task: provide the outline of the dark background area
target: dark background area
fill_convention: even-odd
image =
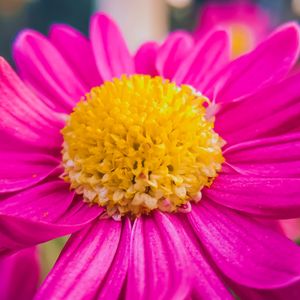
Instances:
[[[3,56],[12,63],[11,54],[11,45],[17,33],[24,28],[32,28],[46,34],[50,25],[54,23],[67,23],[86,33],[88,32],[89,18],[95,9],[95,4],[93,0],[4,0],[0,0],[0,55]],[[178,28],[192,29],[196,22],[198,12],[201,7],[201,5],[210,1],[199,0],[195,0],[192,5],[180,9],[170,7],[169,14],[169,18],[170,30]],[[286,20],[300,18],[292,10],[291,0],[261,0],[252,2],[258,3],[272,14],[279,23]],[[229,1],[221,0],[217,2],[227,2]]]

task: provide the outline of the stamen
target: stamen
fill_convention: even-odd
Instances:
[[[190,211],[190,201],[199,202],[202,196],[201,191],[204,187],[209,187],[220,170],[224,160],[221,148],[224,141],[213,131],[214,117],[207,118],[207,107],[211,107],[209,100],[200,93],[185,85],[179,86],[161,78],[141,75],[136,75],[113,80],[93,89],[75,108],[62,132],[64,138],[63,151],[64,178],[78,194],[82,195],[86,202],[106,207],[106,214],[117,220],[127,214],[135,217],[156,209],[169,212]]]

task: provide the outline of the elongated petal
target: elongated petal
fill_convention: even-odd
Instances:
[[[9,257],[0,260],[0,296],[1,300],[15,300],[19,299],[26,300],[32,300],[38,287],[40,276],[40,269],[38,261],[37,250],[36,248],[30,248],[21,251]]]
[[[99,86],[102,82],[100,75],[96,66],[96,62],[93,53],[92,49],[91,44],[87,38],[77,30],[67,25],[61,24],[56,24],[51,27],[49,38],[52,43],[59,51],[68,63],[78,78],[90,89],[96,86]]]
[[[192,85],[196,89],[201,92],[209,80],[219,71],[223,68],[225,64],[229,62],[230,51],[229,38],[226,32],[221,30],[217,30],[208,35],[204,40],[200,40],[195,46],[191,52],[187,57],[182,63],[174,76],[174,80],[179,84],[184,83]]]
[[[13,55],[19,71],[23,79],[40,94],[45,96],[44,100],[49,98],[48,105],[58,111],[65,112],[70,112],[75,104],[88,90],[74,73],[57,49],[51,44],[51,42],[38,32],[31,30],[23,30],[18,36],[14,44]]]
[[[128,246],[130,231],[129,223],[127,220],[122,231],[122,222],[117,222],[111,219],[95,222],[83,230],[75,234],[70,238],[56,264],[44,282],[36,298],[37,299],[95,299],[100,286],[104,284],[107,276],[114,262],[114,258]],[[111,288],[116,288],[111,290],[113,300],[115,294],[118,296],[124,280],[124,269],[121,270],[112,270],[116,272],[115,282],[111,283]],[[117,257],[121,260],[126,260],[128,257]],[[118,271],[123,274],[118,277]],[[104,297],[98,299],[108,299]]]
[[[35,146],[39,148],[46,147],[49,151],[53,148],[61,147],[62,139],[59,130],[64,124],[59,115],[54,113],[28,89],[4,59],[0,57],[0,134],[10,135]]]
[[[54,180],[36,186],[26,190],[1,199],[0,204],[0,253],[5,254],[9,252],[31,246],[78,230],[98,216],[103,210],[97,207],[90,207],[80,199],[74,198],[74,193],[69,191],[69,185],[60,180]]]
[[[232,144],[261,137],[272,136],[287,133],[291,131],[295,131],[299,126],[300,106],[299,102],[300,96],[299,86],[300,74],[299,73],[275,85],[266,88],[261,91],[242,100],[232,103],[221,104],[220,109],[216,117],[216,129],[229,144]]]
[[[178,233],[183,241],[185,247],[192,262],[190,268],[193,269],[192,275],[194,275],[193,282],[193,291],[192,293],[193,299],[223,299],[234,299],[228,288],[222,281],[220,277],[213,268],[208,262],[206,257],[203,251],[202,246],[195,237],[193,230],[190,226],[188,222],[186,216],[172,214],[167,216],[175,227]]]
[[[284,77],[294,65],[299,55],[299,30],[297,24],[290,23],[280,28],[254,50],[248,54],[240,57],[228,65],[222,70],[215,77],[207,86],[204,90],[204,93],[218,102],[225,102],[232,101],[254,92],[267,85],[276,83]],[[270,49],[272,49],[272,55],[270,55]]]
[[[226,149],[224,153],[227,164],[230,164],[232,168],[242,175],[249,175],[253,176],[275,178],[273,177],[282,178],[286,178],[288,177],[295,178],[300,176],[300,133],[291,133],[293,134],[283,135],[271,138],[259,139],[234,145]]]
[[[188,216],[191,224],[194,228],[195,232],[214,262],[225,275],[233,281],[239,284],[249,287],[259,289],[265,289],[282,288],[292,284],[299,284],[300,280],[300,249],[292,242],[282,235],[244,215],[239,214],[231,210],[208,201],[204,201],[198,206],[194,206],[192,211]]]
[[[90,31],[90,36],[93,49],[98,69],[103,81],[110,80],[114,77],[119,77],[123,74],[129,75],[134,73],[134,64],[133,59],[121,34],[116,24],[109,18],[105,14],[97,13],[92,17]]]
[[[61,163],[49,155],[42,154],[36,153],[21,153],[5,152],[0,150],[0,194],[15,191],[29,187],[41,181],[47,177],[50,173],[54,172],[55,168]]]
[[[190,288],[189,280],[190,274],[188,268],[190,264],[181,239],[172,223],[161,213],[156,213],[154,218],[144,216],[136,219],[133,229],[131,247],[127,284],[127,293],[126,298],[131,299],[184,299]]]
[[[214,201],[226,206],[258,216],[269,217],[278,219],[295,218],[300,216],[300,203],[299,199],[300,191],[300,178],[289,178],[255,177],[236,175],[229,175],[221,174],[214,182],[213,186],[209,189],[205,189],[205,195]]]
[[[119,299],[122,291],[124,292],[124,286],[128,270],[128,265],[130,254],[131,227],[129,219],[126,219],[122,231],[121,235],[121,239],[118,246],[118,250],[115,256],[114,255],[114,260],[103,282],[102,282],[97,294],[98,299],[109,300]]]
[[[156,68],[156,60],[158,48],[159,47],[157,43],[155,42],[147,42],[142,45],[137,51],[134,58],[135,62],[135,67],[137,75],[138,74],[147,74],[153,76],[157,75],[158,74]]]
[[[191,50],[194,44],[194,42],[190,34],[182,31],[178,31],[170,34],[163,44],[159,49],[157,54],[156,67],[158,71],[159,75],[172,80],[179,66],[187,55]]]

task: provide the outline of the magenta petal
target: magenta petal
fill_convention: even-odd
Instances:
[[[271,138],[267,138],[241,143],[227,148],[224,152],[226,163],[239,173],[243,175],[257,176],[262,177],[277,177],[281,178],[292,177],[300,177],[300,133],[291,133],[293,134],[283,135]]]
[[[69,184],[64,182],[63,180],[54,180],[56,181],[45,182],[23,191],[2,197],[0,201],[0,216],[10,216],[23,217],[29,220],[34,220],[44,222],[54,222],[59,219],[60,216],[63,215],[70,205],[74,197],[74,192],[69,191]]]
[[[157,51],[159,46],[156,42],[147,42],[142,45],[137,51],[134,58],[135,62],[135,67],[137,75],[138,74],[147,74],[153,76],[157,75],[156,64]]]
[[[248,94],[250,94],[267,85],[277,82],[286,76],[297,60],[299,53],[299,29],[297,24],[290,23],[282,27],[270,36],[270,38],[261,43],[257,48],[248,54],[240,57],[228,65],[222,70],[215,77],[207,86],[203,92],[210,97],[214,97],[217,102],[226,102],[235,100]],[[270,49],[272,49],[272,55],[270,55]]]
[[[216,178],[211,188],[205,190],[205,195],[212,200],[221,204],[237,210],[249,213],[254,215],[279,219],[292,218],[300,217],[300,203],[299,199],[300,191],[300,178],[286,178],[258,177],[242,176],[238,174],[222,174]]]
[[[110,80],[114,77],[119,77],[123,74],[130,75],[134,73],[134,64],[133,59],[121,34],[116,24],[107,16],[101,13],[97,13],[92,17],[90,29],[90,37],[98,69],[103,81]]]
[[[68,25],[60,24],[56,24],[52,26],[49,34],[49,38],[52,43],[59,51],[68,63],[78,78],[90,89],[96,86],[99,86],[102,82],[100,75],[96,66],[96,62],[93,53],[92,49],[91,44],[87,38],[77,30]]]
[[[167,216],[175,227],[182,240],[190,258],[192,263],[189,268],[193,270],[192,274],[194,278],[193,282],[193,286],[192,299],[212,299],[217,300],[234,299],[232,295],[229,290],[222,281],[221,277],[219,276],[213,268],[208,262],[202,249],[202,247],[195,237],[193,230],[188,223],[186,218],[181,215],[171,214]]]
[[[185,299],[190,289],[189,279],[190,275],[189,270],[190,263],[185,252],[183,243],[175,228],[168,218],[161,213],[157,212],[153,217],[142,216],[134,222],[131,244],[131,249],[127,282],[127,290],[126,299]]]
[[[35,299],[96,299],[97,292],[102,284],[107,283],[111,288],[112,299],[118,296],[124,280],[126,269],[126,265],[122,267],[122,261],[127,260],[127,257],[118,257],[119,252],[127,253],[128,251],[123,252],[128,245],[130,238],[130,226],[127,220],[122,231],[122,222],[117,222],[111,219],[105,220],[97,221],[83,230],[75,234],[70,238],[57,262],[43,284],[38,294]],[[111,280],[116,282],[106,282],[107,276],[111,276],[111,271],[115,273],[116,277]],[[122,268],[119,270],[111,269],[112,266],[117,267],[118,264]],[[114,260],[117,256],[120,261],[114,266]],[[100,293],[99,299],[107,299],[107,294],[102,298]]]
[[[300,104],[299,103],[300,94],[299,87],[300,73],[299,73],[275,85],[273,85],[240,101],[221,104],[220,109],[216,117],[216,129],[229,144],[232,144],[261,137],[277,135],[293,131],[299,127]]]
[[[49,174],[53,172],[56,167],[61,163],[49,155],[44,154],[32,153],[16,153],[12,152],[0,151],[0,194],[3,193],[15,191],[29,187],[41,181],[46,178]]]
[[[109,300],[120,299],[121,288],[124,293],[123,286],[127,274],[128,268],[128,262],[130,254],[131,227],[129,219],[126,219],[123,228],[120,241],[118,246],[118,250],[114,258],[114,260],[97,294],[98,299]]]
[[[183,63],[184,59],[191,50],[194,44],[192,36],[188,33],[182,31],[178,31],[170,34],[167,38],[163,44],[159,49],[157,54],[156,67],[158,71],[159,75],[172,80],[180,64]]]
[[[275,231],[248,217],[208,201],[204,201],[198,206],[194,206],[192,211],[188,216],[191,224],[202,243],[216,265],[226,276],[236,283],[249,287],[259,289],[265,289],[282,288],[294,283],[300,284],[300,249],[294,243]]]
[[[69,191],[69,185],[60,180],[50,182],[47,182],[7,197],[0,200],[0,253],[4,254],[8,252],[24,248],[64,235],[77,231],[97,217],[104,210],[96,206],[90,207],[80,199],[73,199],[74,193]]]
[[[51,43],[49,40],[39,33],[32,30],[25,30],[20,33],[15,42],[14,47],[14,58],[21,76],[32,88],[36,90],[39,95],[44,95],[44,100],[48,99],[47,104],[51,107],[58,111],[65,112],[70,112],[74,105],[88,90],[74,73],[63,57]]]
[[[0,133],[8,136],[12,136],[16,138],[38,147],[45,147],[49,149],[54,148],[61,147],[62,139],[59,130],[64,124],[59,115],[53,112],[27,88],[4,59],[0,57]]]
[[[201,92],[205,86],[210,79],[222,68],[229,62],[230,50],[230,46],[228,34],[224,31],[220,30],[217,30],[208,35],[204,40],[199,41],[194,47],[183,61],[174,76],[174,79],[178,84],[183,83],[189,84]]]
[[[268,299],[275,300],[280,300],[295,299],[295,300],[299,298],[299,285],[297,284],[290,285],[286,287],[282,288],[266,290],[250,289],[246,287],[237,284],[233,284],[233,288],[236,294],[238,295],[239,299],[248,300],[264,300]]]
[[[0,300],[15,300],[19,299],[26,300],[32,300],[38,287],[40,276],[40,269],[38,261],[37,250],[36,248],[28,248],[30,249],[23,250],[9,257],[0,260]]]

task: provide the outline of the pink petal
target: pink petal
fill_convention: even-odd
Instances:
[[[13,52],[14,58],[21,76],[40,95],[44,95],[44,99],[48,99],[47,104],[55,110],[65,112],[70,112],[77,101],[84,96],[88,89],[74,73],[63,57],[51,43],[51,42],[42,35],[32,30],[25,30],[20,33],[15,42]]]
[[[69,191],[69,185],[60,180],[54,180],[36,186],[24,191],[1,198],[0,205],[0,253],[5,254],[9,252],[27,247],[64,235],[77,231],[97,217],[103,210],[103,209],[96,206],[90,207],[80,199],[73,199],[74,193]]]
[[[254,50],[248,54],[240,57],[228,65],[215,76],[206,87],[203,92],[212,99],[213,98],[218,102],[225,102],[232,101],[253,93],[263,87],[277,82],[286,76],[297,60],[299,53],[299,29],[297,24],[291,23],[282,27],[272,34],[267,40],[263,42]],[[272,55],[270,55],[270,49],[272,49]]]
[[[280,178],[293,177],[300,177],[300,133],[293,133],[288,135],[283,135],[271,138],[260,139],[242,143],[231,146],[224,151],[226,163],[230,165],[234,170],[243,175],[257,176],[262,177],[276,177]]]
[[[193,39],[191,35],[185,32],[181,31],[176,31],[178,32],[171,33],[167,38],[163,44],[158,50],[156,63],[156,67],[158,71],[159,75],[163,76],[165,78],[172,79],[175,74],[177,70],[179,65],[183,62],[184,59],[191,50],[194,45]]]
[[[277,300],[286,300],[288,294],[288,299],[298,299],[299,293],[299,285],[297,284],[286,286],[288,287],[266,290],[250,289],[247,287],[235,284],[233,288],[236,294],[238,295],[239,299],[248,300],[264,300],[268,299]]]
[[[52,43],[59,51],[72,68],[77,77],[90,89],[96,86],[99,86],[102,82],[100,75],[96,66],[96,62],[93,53],[91,45],[88,39],[82,34],[77,30],[68,25],[60,24],[56,24],[51,27],[49,38]],[[75,47],[76,51],[73,51]]]
[[[133,59],[121,34],[117,26],[109,17],[101,13],[97,13],[92,17],[90,31],[90,35],[92,46],[98,69],[103,81],[110,80],[114,77],[119,77],[123,74],[130,75],[134,73],[134,64]]]
[[[130,225],[128,219],[122,228],[122,223],[110,219],[106,220],[97,221],[83,230],[75,234],[70,238],[57,262],[43,284],[35,299],[108,299],[107,294],[103,297],[96,296],[100,286],[106,283],[110,285],[112,298],[109,299],[116,299],[121,288],[124,280],[126,269],[122,265],[122,261],[126,261],[128,257],[123,257],[117,256],[122,252],[126,251],[130,240]],[[121,270],[110,269],[114,264],[114,259],[118,257]],[[114,270],[116,277],[112,280],[116,282],[107,282],[106,276]]]
[[[216,27],[224,29],[228,31],[232,34],[232,27],[239,26],[247,30],[248,46],[249,50],[265,37],[269,31],[272,24],[269,12],[264,11],[262,7],[249,1],[229,1],[225,2],[208,2],[201,7],[198,27],[197,25],[195,35],[199,38],[209,31]]]
[[[40,277],[40,268],[39,266],[36,248],[28,248],[30,249],[23,250],[12,256],[0,260],[0,296],[1,300],[15,300],[19,299],[26,300],[32,300],[34,296],[38,286]]]
[[[184,250],[184,246],[181,239],[172,223],[161,213],[157,213],[152,217],[143,216],[135,220],[133,228],[133,234],[131,242],[131,250],[129,264],[129,271],[127,281],[127,290],[126,299],[185,299],[190,288],[189,281],[190,274],[188,269],[190,265],[187,254]]]
[[[192,212],[187,215],[199,239],[216,265],[228,278],[237,283],[248,287],[260,289],[272,289],[285,287],[294,283],[299,285],[300,277],[300,249],[292,242],[280,234],[243,215],[204,200],[199,206],[194,206]]]
[[[192,293],[193,299],[218,299],[222,300],[229,299],[234,299],[232,295],[222,281],[222,279],[208,262],[205,254],[202,249],[202,247],[195,237],[193,230],[188,223],[186,218],[181,215],[169,214],[171,215],[166,215],[175,227],[183,242],[188,253],[188,255],[192,261],[190,267],[193,271],[194,278],[193,283],[193,291]]]
[[[25,142],[33,145],[39,148],[43,147],[48,149],[48,151],[54,148],[61,147],[62,142],[62,138],[59,131],[64,126],[64,122],[60,115],[56,114],[52,111],[28,89],[15,73],[4,59],[0,57],[0,135],[12,136]]]
[[[295,218],[300,216],[300,203],[299,199],[300,191],[300,178],[284,178],[262,177],[243,176],[236,174],[227,175],[222,174],[216,178],[211,188],[205,190],[205,195],[214,201],[228,207],[258,216],[280,219],[291,218]]]
[[[98,299],[109,300],[120,299],[121,290],[124,286],[125,281],[128,269],[128,262],[130,255],[131,226],[129,219],[126,219],[125,223],[122,230],[121,239],[118,246],[118,250],[115,256],[112,264],[109,271],[106,275],[105,279],[102,283],[97,295]],[[121,291],[124,292],[124,290]]]
[[[225,64],[229,62],[230,50],[229,40],[228,36],[226,32],[221,30],[213,32],[203,39],[198,42],[183,61],[178,68],[174,78],[177,83],[184,83],[192,85],[195,88],[201,92],[203,88],[216,72],[223,68]]]
[[[300,106],[299,102],[300,94],[299,87],[300,73],[275,85],[268,87],[257,93],[237,102],[232,102],[220,105],[220,109],[216,117],[216,129],[229,144],[235,143],[255,138],[276,135],[292,131],[296,129],[299,125]]]
[[[138,74],[147,74],[153,76],[154,76],[158,74],[156,68],[156,60],[157,52],[159,45],[155,42],[147,42],[142,45],[137,51],[134,58],[135,62],[135,67],[137,75]]]
[[[49,174],[53,172],[56,167],[60,164],[59,160],[54,159],[52,156],[44,154],[34,153],[28,153],[12,152],[0,151],[0,194],[15,191],[29,187],[41,181],[46,178]]]

